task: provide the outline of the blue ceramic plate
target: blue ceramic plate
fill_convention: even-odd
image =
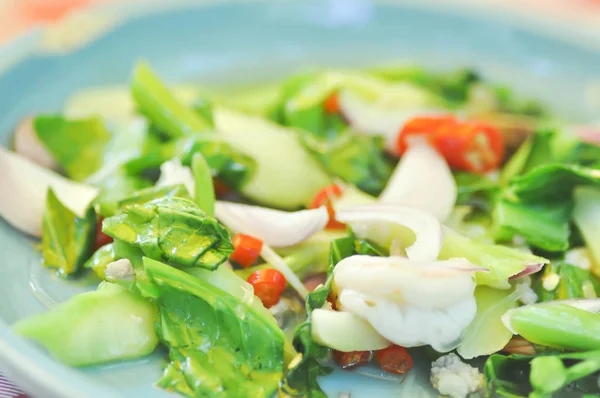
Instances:
[[[558,111],[576,119],[585,120],[592,114],[594,92],[600,78],[600,46],[571,29],[568,33],[559,26],[538,34],[544,22],[495,12],[435,11],[426,7],[396,2],[375,2],[363,0],[332,0],[328,1],[249,1],[173,6],[150,2],[145,9],[105,9],[74,19],[52,30],[35,30],[0,50],[0,141],[9,146],[11,133],[19,119],[36,112],[59,111],[69,93],[91,86],[125,84],[133,64],[141,58],[147,59],[169,82],[192,81],[204,84],[238,84],[275,79],[308,66],[363,66],[409,59],[440,70],[469,65],[480,69],[490,78],[509,84],[522,93],[543,99]],[[66,368],[48,357],[43,351],[12,334],[8,326],[22,318],[42,311],[78,292],[91,288],[85,281],[74,284],[59,280],[41,267],[39,254],[33,248],[34,241],[19,233],[0,219],[0,368],[28,392],[41,397],[105,398],[110,397],[166,397],[171,395],[152,386],[161,371],[162,361],[160,353],[139,362],[76,370]],[[338,372],[322,381],[329,396],[337,397],[340,392],[352,392],[352,397],[414,397],[435,395],[428,385],[427,362],[423,362],[401,385],[397,380],[382,380],[353,373]]]

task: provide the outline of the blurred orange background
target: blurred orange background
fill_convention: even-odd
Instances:
[[[127,2],[141,2],[149,0],[0,0],[0,42],[3,42],[37,24],[50,24],[64,17],[75,10],[86,6],[110,3]],[[600,28],[600,0],[438,0],[442,2],[470,2],[474,7],[492,3],[496,6],[515,8],[528,12],[539,14],[546,14],[551,17],[576,22],[591,22],[591,27]],[[162,0],[168,2],[174,0]],[[593,16],[593,22],[589,20]]]

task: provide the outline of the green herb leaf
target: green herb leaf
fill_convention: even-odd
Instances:
[[[571,203],[567,201],[558,203],[551,202],[536,204],[526,204],[504,198],[497,200],[493,215],[493,219],[496,236],[502,240],[508,240],[517,235],[525,239],[529,245],[550,252],[565,252],[569,247],[570,230],[569,223],[571,208]]]
[[[199,152],[193,155],[191,168],[195,183],[195,201],[202,210],[210,216],[214,216],[215,196],[215,192],[213,182],[213,178],[209,167],[205,159]]]
[[[597,279],[592,275],[590,271],[562,262],[553,262],[544,266],[544,269],[540,276],[536,279],[533,287],[537,294],[540,302],[547,302],[556,300],[577,299],[591,298],[600,294],[600,285]]]
[[[49,188],[46,199],[46,209],[44,214],[42,230],[42,249],[44,265],[53,268],[57,268],[59,275],[65,277],[76,274],[81,268],[90,255],[95,237],[96,227],[96,215],[93,208],[89,209],[83,218],[78,217],[57,198],[53,190]]]
[[[144,257],[144,267],[149,282],[155,285],[159,297],[154,297],[159,309],[159,317],[156,327],[160,340],[169,350],[169,363],[158,383],[160,387],[192,397],[271,397],[275,392],[283,370],[285,337],[268,311],[261,306],[257,308],[257,300],[247,301],[240,296],[245,290],[239,288],[239,283],[245,284],[229,270],[222,268],[217,271],[192,275]]]
[[[104,163],[104,152],[112,137],[111,133],[107,130],[103,122],[98,118],[70,120],[58,115],[46,115],[36,117],[33,123],[37,136],[50,152],[64,170],[69,177],[77,181],[82,181],[100,169]]]
[[[228,258],[233,251],[233,247],[228,231],[215,218],[208,216],[191,200],[177,197],[164,197],[141,205],[135,204],[126,206],[123,210],[124,214],[111,217],[103,221],[103,232],[112,237],[142,250],[146,256],[161,261],[167,261],[179,267],[201,267],[209,269],[215,269]]]

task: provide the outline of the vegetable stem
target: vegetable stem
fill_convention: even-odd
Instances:
[[[205,159],[200,152],[198,152],[193,155],[191,167],[195,182],[195,201],[202,210],[208,215],[214,217],[215,193],[211,170]]]

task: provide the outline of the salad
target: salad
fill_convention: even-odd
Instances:
[[[105,87],[87,90],[70,98],[62,114],[39,114],[25,120],[15,131],[14,150],[0,149],[0,215],[18,230],[39,239],[43,267],[70,281],[95,275],[98,289],[75,296],[47,312],[16,322],[13,331],[40,345],[59,361],[76,368],[142,358],[163,347],[167,364],[156,386],[188,397],[326,397],[319,383],[336,367],[352,371],[369,363],[394,376],[410,374],[415,356],[428,358],[431,384],[442,396],[568,397],[600,395],[600,147],[535,102],[523,100],[467,69],[444,74],[403,66],[356,71],[337,70],[309,71],[261,88],[211,90],[188,86],[167,87],[148,64],[141,63],[133,70],[129,90]]]

